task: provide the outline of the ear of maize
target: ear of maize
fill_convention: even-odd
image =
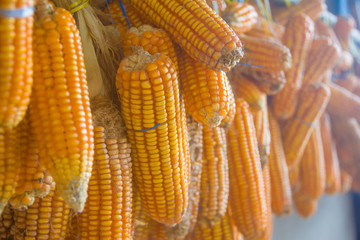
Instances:
[[[121,113],[124,119],[132,150],[133,172],[142,202],[149,215],[158,222],[170,225],[180,222],[183,217],[188,204],[188,192],[190,169],[189,149],[184,106],[181,107],[178,84],[175,68],[169,57],[160,54],[152,55],[140,49],[132,55],[123,59],[118,69],[116,85],[120,96],[121,108]]]
[[[272,196],[271,191],[272,187],[270,179],[270,175],[269,166],[265,166],[263,170],[262,170],[264,181],[265,190],[267,207],[267,213],[268,221],[265,230],[263,234],[260,238],[257,239],[261,240],[270,240],[272,239],[273,227],[273,215],[271,210],[272,200]]]
[[[339,161],[336,150],[336,146],[331,132],[331,127],[330,118],[328,114],[324,113],[324,114],[320,119],[320,123],[321,137],[323,145],[324,154],[325,168],[325,190],[327,194],[332,194],[336,192],[339,192],[340,188],[340,170]]]
[[[343,49],[347,51],[348,49],[349,51],[349,41],[351,37],[351,30],[355,29],[356,27],[356,23],[355,19],[351,16],[350,15],[348,16],[339,16],[337,19],[337,21],[333,28],[335,33],[339,40]]]
[[[109,9],[107,7],[103,12],[111,14],[112,19],[116,25],[117,23],[126,28],[133,27],[139,27],[144,24],[146,24],[146,20],[139,12],[134,9],[131,5],[127,4],[127,1],[122,1],[127,17],[125,17],[122,11],[118,0],[113,2],[109,4]],[[130,24],[130,26],[128,26],[128,24],[126,20],[128,20]],[[110,13],[109,12],[110,8]]]
[[[269,158],[269,168],[271,184],[271,205],[273,213],[279,216],[290,213],[291,211],[292,200],[291,195],[291,188],[290,186],[288,168],[286,162],[281,135],[279,123],[271,111],[269,111],[269,125],[271,137],[271,148]]]
[[[211,128],[204,126],[203,129],[203,161],[201,179],[200,199],[199,208],[199,216],[212,220],[216,218],[221,218],[225,214],[228,202],[229,190],[229,174],[226,147],[226,139],[225,130],[219,127]]]
[[[231,108],[230,104],[235,104],[230,98],[234,98],[232,91],[225,72],[217,72],[203,66],[188,55],[183,52],[179,58],[179,67],[180,79],[188,113],[197,121],[204,125],[211,127],[219,126],[222,120],[228,115]]]
[[[245,239],[256,239],[263,235],[268,220],[266,198],[264,188],[264,182],[261,170],[260,158],[258,150],[255,129],[252,116],[248,105],[244,99],[236,99],[237,112],[234,120],[228,131],[227,139],[230,183],[229,201],[231,208],[235,224],[239,231],[243,234]]]
[[[33,30],[33,13],[28,16],[19,18],[0,16],[0,25],[3,26],[0,31],[0,129],[5,128],[11,128],[17,126],[25,115],[30,99],[31,91],[33,80],[32,36]],[[14,0],[12,1],[3,1],[0,6],[3,11],[7,10],[24,9],[33,7],[35,1],[31,0]]]
[[[285,30],[284,26],[277,23],[268,21],[264,18],[262,17],[258,17],[258,21],[257,22],[250,31],[246,32],[246,35],[259,38],[265,39],[269,39],[281,42],[281,39],[282,41]]]
[[[252,29],[255,24],[256,24],[258,19],[258,15],[255,9],[252,5],[245,3],[241,2],[237,2],[232,4],[227,5],[226,9],[222,15],[222,17],[237,34],[240,34],[248,31]]]
[[[302,192],[308,196],[313,199],[317,199],[324,193],[325,189],[325,166],[323,148],[319,123],[317,123],[313,131],[305,148],[302,158],[300,162],[301,173],[300,178],[300,187]]]
[[[286,83],[283,89],[273,97],[272,102],[274,113],[279,119],[285,120],[292,116],[296,110],[297,100],[297,92],[301,87],[306,57],[312,41],[314,30],[314,24],[310,18],[304,14],[299,14],[292,17],[287,24],[283,40],[284,45],[288,47],[292,56],[292,66],[286,73]]]
[[[241,47],[242,47],[240,40],[233,31],[219,15],[208,6],[204,0],[186,0],[164,1],[160,2],[151,0],[139,1],[141,0],[129,0],[129,3],[140,12],[145,13],[150,21],[154,24],[162,28],[170,34],[174,41],[176,41],[186,53],[204,65],[214,70],[220,71],[222,70],[227,71],[238,63],[243,54]]]
[[[299,104],[295,113],[293,117],[288,120],[285,124],[283,131],[283,139],[285,154],[286,159],[288,167],[291,168],[297,164],[300,160],[306,145],[311,134],[314,128],[314,124],[320,117],[324,111],[329,100],[330,96],[330,90],[328,86],[322,83],[316,82],[316,83],[308,85],[300,92],[299,99]]]
[[[308,218],[312,216],[316,211],[317,209],[318,201],[317,199],[313,199],[309,197],[305,194],[303,192],[299,191],[300,192],[296,192],[293,196],[293,199],[296,211],[297,211],[298,215],[299,215],[304,218]]]
[[[51,9],[46,0],[38,3],[37,17],[34,29],[34,83],[30,109],[30,119],[36,141],[39,145],[40,162],[49,172],[57,184],[58,191],[69,206],[79,212],[83,210],[87,195],[87,187],[91,172],[93,157],[93,129],[83,55],[79,33],[74,20],[70,13],[63,8]]]

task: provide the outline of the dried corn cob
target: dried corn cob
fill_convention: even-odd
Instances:
[[[81,212],[85,204],[88,181],[90,177],[93,158],[93,131],[83,55],[79,33],[74,20],[69,12],[62,8],[52,10],[46,0],[38,2],[37,17],[34,29],[34,83],[30,109],[30,117],[35,139],[39,145],[40,162],[49,172],[57,184],[57,189],[67,204],[76,211]]]
[[[280,42],[283,38],[283,37],[285,30],[284,26],[281,25],[274,22],[267,21],[265,18],[259,17],[258,16],[258,21],[256,25],[254,25],[252,29],[250,31],[246,32],[246,35],[259,38],[276,40]]]
[[[252,5],[245,3],[239,2],[238,2],[231,4],[227,5],[226,9],[222,15],[222,17],[237,34],[240,34],[248,31],[251,30],[258,20],[258,15],[255,9]]]
[[[321,137],[323,145],[324,154],[325,168],[325,190],[327,194],[332,194],[340,190],[340,173],[339,160],[337,155],[335,143],[332,137],[331,129],[330,116],[325,113],[320,119],[320,123]]]
[[[57,191],[54,191],[54,184],[49,194],[49,195],[43,198],[36,198],[36,199],[33,205],[29,206],[27,210],[15,210],[15,214],[14,218],[15,222],[14,237],[16,240],[27,239],[65,239],[66,230],[68,219],[70,209],[62,199]]]
[[[297,93],[301,86],[305,61],[307,53],[310,47],[314,30],[314,25],[311,19],[304,14],[297,14],[291,18],[287,24],[283,40],[284,45],[288,47],[293,59],[291,68],[286,73],[286,83],[283,89],[273,97],[272,104],[275,116],[283,120],[287,119],[293,115],[296,109],[297,101]]]
[[[241,47],[242,47],[240,40],[226,22],[209,7],[204,0],[196,0],[192,1],[180,0],[165,2],[160,2],[149,0],[140,1],[136,0],[129,0],[130,4],[139,11],[145,13],[150,21],[154,24],[162,28],[170,34],[173,39],[184,49],[187,54],[201,63],[214,70],[221,71],[219,70],[227,71],[238,63],[243,54]]]
[[[356,111],[356,109],[359,109],[360,105],[360,97],[337,85],[333,83],[329,83],[329,84],[331,91],[331,95],[328,107],[327,109],[330,114],[330,115],[348,117],[352,117],[360,121],[360,111]]]
[[[327,7],[324,0],[302,0],[297,4],[290,7],[280,12],[275,13],[276,19],[280,24],[285,24],[291,15],[294,15],[298,13],[303,13],[307,15],[314,21],[316,21],[320,16],[323,11],[326,11]]]
[[[323,148],[319,123],[317,123],[309,139],[304,151],[302,158],[300,162],[301,173],[300,178],[300,187],[302,192],[308,196],[313,199],[317,199],[324,193],[325,189],[325,166]]]
[[[139,27],[144,24],[146,24],[146,19],[129,4],[127,4],[127,1],[122,1],[127,17],[125,17],[123,13],[119,4],[119,1],[115,1],[109,4],[109,9],[107,8],[106,7],[104,11],[109,14],[109,10],[112,18],[115,24],[119,24],[124,27],[126,28],[133,27]],[[130,26],[128,25],[127,20],[129,21]]]
[[[122,44],[122,48],[124,56],[128,56],[132,54],[134,49],[138,46],[143,48],[143,49],[151,54],[160,53],[170,57],[176,68],[177,73],[178,71],[178,65],[177,58],[174,46],[172,42],[167,33],[160,29],[154,28],[149,25],[142,25],[137,28],[130,28],[126,35],[124,37]]]
[[[1,168],[0,181],[0,189],[1,187],[0,196],[0,215],[7,204],[10,198],[15,192],[19,175],[21,163],[20,162],[20,157],[17,153],[20,147],[19,142],[17,139],[18,135],[18,131],[15,127],[15,129],[8,130],[10,129],[3,130],[5,129],[0,129],[0,164]]]
[[[234,73],[229,75],[228,76],[235,96],[238,97],[242,98],[248,103],[250,107],[252,112],[255,112],[263,110],[266,106],[266,94],[261,91],[260,90],[254,82],[249,79],[249,77],[242,75]]]
[[[286,159],[288,167],[291,168],[297,164],[300,160],[304,150],[312,131],[314,127],[314,123],[319,119],[325,109],[330,97],[330,91],[329,87],[321,83],[318,82],[305,86],[299,95],[299,104],[294,116],[289,119],[285,124],[283,132],[283,139],[285,154]]]
[[[188,55],[184,53],[179,58],[180,76],[181,84],[182,86],[188,113],[197,121],[210,127],[214,127],[219,126],[222,120],[228,115],[231,108],[230,104],[233,103],[231,99],[234,97],[226,75],[224,72],[216,72],[203,66]]]
[[[14,223],[13,216],[14,215],[13,210],[10,205],[6,205],[2,213],[1,215],[0,213],[0,239],[11,239],[11,228],[12,228]]]
[[[293,196],[293,201],[295,205],[296,210],[299,215],[304,218],[308,218],[313,215],[316,211],[317,210],[318,200],[316,199],[312,199],[305,194],[301,192],[296,192]]]
[[[263,170],[262,169],[262,174],[263,174],[266,198],[267,210],[268,210],[267,214],[268,220],[265,230],[263,234],[260,238],[257,239],[261,240],[271,240],[272,236],[273,228],[273,217],[271,209],[272,202],[271,191],[272,187],[270,179],[270,175],[269,166],[265,166]]]
[[[269,159],[271,138],[270,133],[269,126],[268,111],[267,107],[266,107],[261,111],[259,112],[253,113],[254,125],[255,126],[258,145],[259,152],[260,156],[262,169],[267,165]],[[266,98],[265,101],[266,102]]]
[[[291,206],[292,202],[291,195],[291,188],[290,186],[288,168],[286,162],[281,135],[279,123],[271,111],[269,111],[269,125],[271,137],[271,149],[269,159],[269,167],[271,183],[271,204],[272,210],[276,215],[280,216],[284,214],[289,214],[291,211]]]
[[[0,114],[0,129],[5,128],[11,128],[16,126],[22,119],[25,115],[30,99],[31,91],[33,80],[33,72],[32,43],[33,21],[33,15],[30,10],[34,4],[33,0],[15,0],[11,1],[2,1],[0,6],[3,11],[15,11],[20,9],[24,12],[31,13],[21,17],[10,17],[2,14],[0,18],[0,24],[2,28],[0,31]]]
[[[214,128],[210,128],[206,126],[203,126],[203,160],[201,180],[199,211],[199,216],[204,217],[210,220],[214,220],[216,218],[222,218],[226,211],[229,193],[229,174],[226,147],[226,139],[225,130],[218,127]]]
[[[346,51],[349,49],[349,45],[350,35],[351,30],[355,29],[356,27],[356,23],[354,18],[350,15],[346,16],[339,16],[337,17],[337,21],[333,28],[335,33],[339,40],[343,49]]]
[[[327,38],[321,37],[322,38],[317,38],[313,40],[305,62],[305,69],[304,74],[303,81],[302,85],[305,86],[314,82],[320,81],[324,74],[329,70],[334,67],[340,56],[340,49],[338,49],[336,45],[330,38],[326,37]]]
[[[264,190],[264,182],[261,170],[260,158],[258,150],[255,130],[252,116],[250,112],[248,104],[243,99],[236,99],[237,112],[234,120],[228,131],[227,141],[228,149],[229,171],[230,186],[229,201],[232,210],[234,221],[236,226],[243,235],[245,239],[255,239],[263,235],[267,221],[267,211],[266,198]],[[248,198],[249,195],[253,197]]]
[[[329,37],[340,49],[341,47],[339,41],[336,35],[331,26],[330,26],[321,19],[318,19],[315,23],[315,37]]]
[[[267,72],[271,71],[275,72],[290,69],[292,64],[292,59],[291,54],[288,48],[278,42],[265,39],[241,35],[241,39],[244,44],[245,52],[245,56],[242,61],[259,67],[256,69],[259,71]]]
[[[116,84],[120,97],[121,111],[127,130],[128,137],[132,147],[133,165],[135,181],[145,208],[151,217],[157,221],[170,225],[180,222],[185,212],[188,202],[189,169],[190,165],[187,136],[184,107],[180,106],[178,83],[174,65],[169,58],[160,54],[152,55],[140,49],[132,55],[123,59],[118,70]]]

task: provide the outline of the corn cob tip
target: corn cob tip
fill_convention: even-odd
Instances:
[[[48,0],[37,0],[35,7],[35,14],[36,16],[39,20],[46,16],[50,15],[54,10],[52,6],[53,5],[49,3]]]
[[[85,203],[87,199],[88,195],[87,194],[88,183],[81,180],[71,180],[71,184],[67,188],[59,189],[58,188],[60,195],[69,207],[75,211],[75,212],[80,213],[84,210]]]
[[[213,112],[210,116],[206,111],[205,108],[202,108],[203,112],[206,117],[205,118],[205,122],[207,126],[211,127],[215,127],[219,126],[223,118],[217,111]]]
[[[244,52],[242,48],[238,47],[230,50],[225,47],[221,50],[221,56],[218,61],[216,65],[220,65],[219,68],[225,70],[223,71],[228,71],[233,67],[240,61],[244,54]]]
[[[146,51],[141,47],[138,47],[134,49],[134,53],[126,58],[129,60],[124,62],[127,64],[124,66],[124,70],[130,71],[137,70],[144,70],[148,64],[155,61],[159,58],[160,54],[161,53],[157,53],[152,55]]]

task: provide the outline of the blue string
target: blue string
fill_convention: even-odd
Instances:
[[[131,28],[131,25],[128,18],[127,14],[123,5],[121,1],[122,0],[118,0],[118,2],[120,6],[122,12],[124,16],[129,28]]]
[[[251,64],[239,62],[238,65],[243,65],[252,67],[257,68],[263,68],[263,66],[251,65]]]
[[[109,15],[111,20],[112,26],[113,26],[116,38],[116,39],[118,43],[121,57],[122,58],[124,57],[122,52],[120,43],[117,33],[114,21],[112,17],[109,5],[108,0],[106,0],[106,4],[109,12]]]
[[[12,9],[0,9],[0,17],[9,18],[23,18],[31,16],[34,12],[34,7],[32,6],[28,6],[28,7]]]
[[[136,130],[134,131],[142,132],[146,132],[154,129],[163,124],[164,123],[160,123],[156,125],[151,128],[143,130]]]

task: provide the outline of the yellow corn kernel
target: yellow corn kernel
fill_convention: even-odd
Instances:
[[[3,16],[0,17],[0,26],[2,26],[0,32],[0,129],[5,128],[11,128],[17,126],[25,115],[29,103],[33,81],[33,60],[32,56],[33,18],[33,14],[28,16],[19,18]],[[12,1],[2,1],[0,4],[0,8],[5,11],[6,10],[25,9],[34,6],[34,0],[14,0]]]
[[[258,15],[255,9],[252,5],[245,3],[239,2],[238,2],[231,4],[227,5],[226,9],[222,15],[222,17],[237,34],[240,34],[246,32],[250,30],[254,27],[258,20]]]
[[[241,42],[234,32],[218,14],[208,6],[204,0],[185,1],[183,0],[167,1],[161,2],[150,0],[141,1],[139,0],[129,0],[129,3],[140,12],[146,14],[150,22],[162,28],[169,33],[173,40],[177,42],[190,56],[207,67],[219,71],[228,71],[238,63],[243,54]]]
[[[116,85],[119,93],[121,105],[121,113],[125,123],[128,137],[131,144],[132,152],[133,171],[135,182],[143,204],[150,217],[159,222],[170,225],[180,222],[184,215],[188,204],[188,192],[190,173],[190,163],[184,104],[181,100],[175,68],[169,57],[161,54],[151,55],[143,50],[139,50],[121,61],[118,71]]]
[[[38,3],[37,14],[34,30],[34,80],[33,93],[31,98],[30,115],[31,126],[34,131],[34,136],[39,146],[40,163],[47,169],[57,184],[57,188],[64,200],[70,207],[79,212],[83,210],[87,195],[87,187],[91,172],[93,157],[93,131],[88,90],[83,55],[79,33],[72,15],[66,10],[62,8],[52,10],[47,1],[44,0]]]
[[[269,167],[268,165],[263,168],[262,172],[264,180],[265,188],[266,199],[267,209],[268,212],[267,213],[268,221],[265,230],[263,234],[260,238],[257,239],[261,240],[270,240],[272,239],[273,227],[273,215],[271,209],[272,201],[272,197],[271,190],[272,192],[272,187],[270,179],[270,172]]]
[[[109,8],[105,8],[103,12],[108,13],[110,8],[110,13],[113,20],[115,24],[119,24],[125,28],[129,28],[128,24],[126,20],[126,17],[124,16],[119,3],[117,0],[109,4]],[[127,17],[128,20],[130,24],[130,27],[138,27],[144,24],[146,24],[146,19],[129,4],[127,4],[127,1],[122,1]]]

